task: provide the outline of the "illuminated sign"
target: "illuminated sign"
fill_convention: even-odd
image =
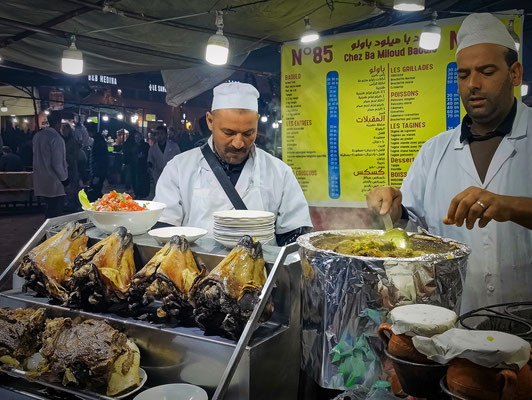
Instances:
[[[87,75],[88,81],[102,83],[114,85],[117,85],[117,80],[115,77],[103,75]]]
[[[150,84],[149,85],[149,91],[160,92],[162,92],[166,93],[166,89],[164,85]]]
[[[156,121],[156,115],[154,114],[146,114],[145,117],[146,117],[146,121]]]

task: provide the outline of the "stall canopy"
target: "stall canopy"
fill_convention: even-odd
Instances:
[[[319,31],[365,19],[381,12],[369,1],[340,2],[320,0],[295,1],[275,0],[211,0],[207,1],[121,0],[92,1],[84,0],[3,0],[0,4],[0,55],[7,60],[51,71],[60,72],[62,52],[70,45],[68,39],[73,32],[76,36],[76,46],[83,52],[84,64],[84,74],[119,74],[159,70],[179,70],[164,73],[165,80],[180,93],[195,86],[212,86],[212,81],[221,81],[235,70],[242,69],[240,65],[250,51],[272,43],[279,43],[299,37],[304,29],[303,17],[310,14],[312,27]],[[208,38],[216,32],[215,10],[224,10],[224,33],[230,41],[230,58],[228,68],[219,68],[207,65],[204,60],[205,48]],[[394,0],[387,0],[381,3],[391,6]],[[177,75],[179,79],[172,80]]]

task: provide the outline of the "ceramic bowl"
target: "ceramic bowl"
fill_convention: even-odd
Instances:
[[[149,231],[148,234],[156,239],[160,244],[164,244],[169,241],[172,237],[176,235],[181,236],[185,236],[188,242],[191,243],[207,234],[208,231],[202,228],[190,227],[164,227],[155,229]]]
[[[158,202],[138,200],[136,202],[140,205],[147,208],[147,210],[139,211],[98,211],[87,209],[85,211],[91,221],[97,228],[103,232],[110,234],[119,226],[123,226],[133,235],[139,235],[145,233],[154,226],[160,217],[163,211],[166,207],[166,204]]]
[[[160,400],[208,400],[208,396],[205,390],[197,386],[183,383],[179,383],[175,384],[167,384],[153,387],[141,393],[134,398],[134,400],[151,400],[155,399]]]

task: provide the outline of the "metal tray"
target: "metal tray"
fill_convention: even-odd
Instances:
[[[173,326],[165,324],[156,324],[110,313],[97,313],[50,304],[47,299],[22,292],[23,280],[16,275],[16,269],[23,256],[47,235],[53,234],[65,223],[76,220],[83,222],[86,218],[84,212],[47,220],[38,230],[0,277],[0,307],[45,307],[51,317],[59,316],[104,319],[133,339],[141,351],[141,366],[148,375],[148,386],[182,382],[195,384],[204,388],[212,398],[249,399],[292,399],[297,397],[300,360],[300,287],[301,269],[296,245],[282,248],[264,245],[264,256],[269,276],[259,303],[238,342],[218,336],[207,336],[197,326]],[[209,270],[215,267],[229,251],[211,239],[204,238],[191,245],[193,252],[199,255]],[[134,236],[137,271],[143,267],[161,246],[152,238],[147,235]],[[261,301],[271,291],[275,310],[270,320],[253,331],[257,323]],[[87,231],[91,244],[107,235],[90,227]]]

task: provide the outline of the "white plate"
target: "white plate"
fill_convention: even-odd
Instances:
[[[147,380],[147,375],[143,368],[139,368],[139,379],[140,377],[139,385],[132,389],[133,390],[128,391],[121,395],[112,397],[112,398],[117,399],[122,399],[128,397],[133,394],[140,390],[143,387]],[[81,394],[76,394],[76,398],[77,397],[84,400],[89,399],[93,399],[93,397],[85,396]]]
[[[197,386],[183,383],[178,383],[174,384],[167,384],[153,387],[137,395],[134,399],[135,400],[208,400],[208,396],[205,390]]]
[[[171,237],[177,235],[181,236],[185,236],[188,242],[191,243],[205,235],[208,231],[204,229],[200,228],[192,227],[165,227],[154,229],[149,231],[148,234],[156,239],[159,243],[163,244],[169,241]]]
[[[135,200],[140,205],[147,208],[147,210],[139,211],[97,211],[88,209],[84,209],[93,224],[101,231],[109,234],[113,232],[117,227],[122,226],[126,228],[133,235],[137,235],[145,233],[157,222],[166,206],[164,203],[149,201]]]
[[[252,219],[263,218],[261,219],[275,218],[275,216],[272,212],[257,210],[226,210],[222,211],[217,211],[212,214],[215,219],[219,218],[232,219],[241,219],[245,218]]]

